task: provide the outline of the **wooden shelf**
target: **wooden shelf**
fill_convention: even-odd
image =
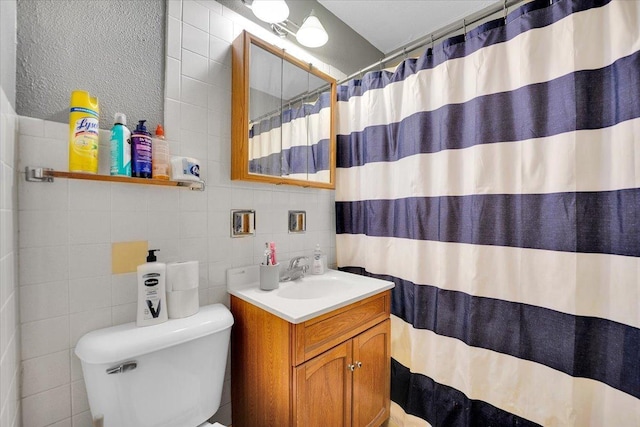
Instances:
[[[205,181],[175,181],[154,179],[140,178],[121,176],[99,175],[95,174],[58,171],[46,168],[36,168],[27,166],[25,170],[27,181],[48,182],[53,182],[55,178],[77,179],[108,182],[116,182],[132,184],[152,185],[176,187],[185,187],[194,190],[205,191]]]

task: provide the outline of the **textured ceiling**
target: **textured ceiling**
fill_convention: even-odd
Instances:
[[[163,120],[164,45],[165,5],[161,0],[115,0],[105,1],[85,0],[63,1],[17,1],[17,37],[16,112],[21,115],[61,122],[68,122],[70,93],[76,89],[86,90],[99,98],[100,128],[109,129],[113,125],[114,113],[121,112],[126,114],[129,126],[145,118],[152,129]],[[87,15],[96,18],[87,21]]]
[[[393,0],[389,1],[379,0],[318,0],[318,2],[345,23],[385,54],[427,35],[445,26],[463,18],[496,2],[495,0]]]

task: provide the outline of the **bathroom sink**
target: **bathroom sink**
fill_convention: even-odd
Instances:
[[[349,285],[347,283],[339,283],[337,278],[329,276],[308,276],[292,282],[286,287],[281,288],[278,292],[279,297],[291,299],[312,299],[328,297]]]
[[[259,284],[259,269],[257,265],[231,269],[227,271],[227,284],[229,293],[234,296],[259,307],[293,324],[301,323],[323,314],[366,298],[394,287],[394,283],[377,279],[335,270],[329,270],[323,275],[308,275],[297,280],[279,283],[279,287],[274,290],[261,290]]]

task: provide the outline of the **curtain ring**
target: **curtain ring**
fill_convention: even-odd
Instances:
[[[434,45],[434,36],[432,32],[430,36],[431,38],[431,49],[433,53]]]
[[[383,71],[384,57],[380,59],[378,63],[379,69],[380,73],[381,72]]]
[[[464,39],[466,42],[466,19],[463,19],[463,31]]]
[[[408,57],[406,50],[406,47],[403,47],[403,57],[405,61]]]
[[[508,12],[507,5],[507,0],[504,0],[503,6],[504,14],[504,19],[506,25],[507,17],[507,10]]]

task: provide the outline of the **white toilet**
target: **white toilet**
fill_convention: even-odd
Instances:
[[[212,425],[206,422],[219,408],[226,366],[230,335],[233,318],[229,310],[220,303],[199,308],[198,313],[190,317],[170,320],[162,324],[140,328],[133,323],[92,331],[79,340],[75,352],[81,361],[89,403],[95,426],[114,427],[191,427]]]

